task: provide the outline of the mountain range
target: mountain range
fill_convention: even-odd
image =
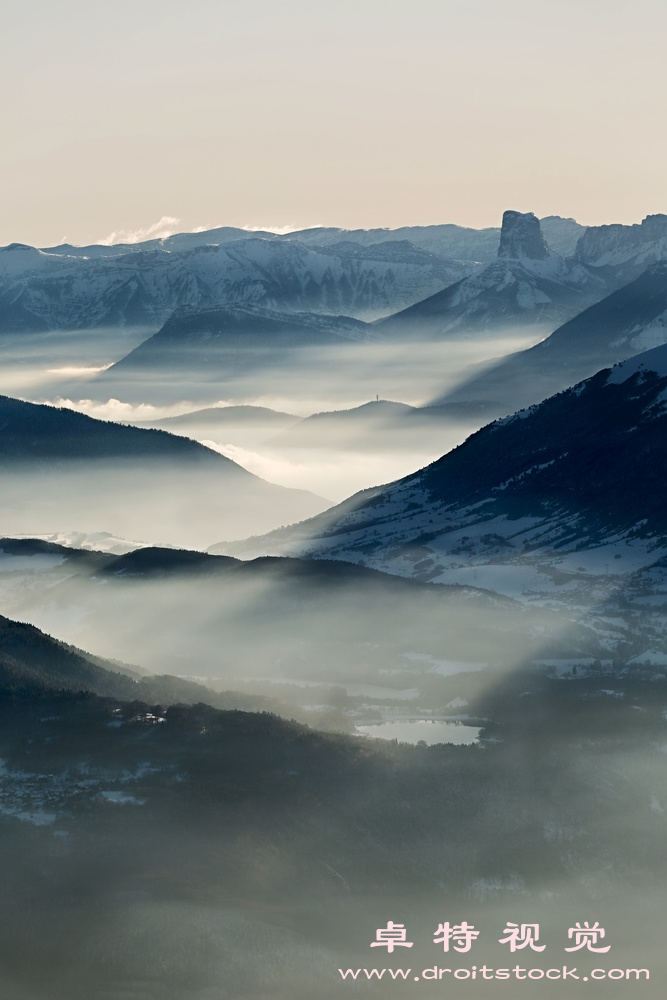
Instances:
[[[403,241],[384,243],[377,247],[305,245],[294,239],[260,238],[244,234],[245,239],[217,244],[200,241],[188,249],[136,248],[119,254],[114,247],[90,255],[44,251],[14,243],[0,251],[0,331],[9,332],[124,326],[160,327],[178,308],[201,309],[243,306],[372,318],[413,302],[455,280],[476,266],[446,260]]]
[[[477,270],[494,256],[499,233],[498,229],[476,230],[449,225],[382,230],[313,229],[281,236],[266,232],[253,233],[227,227],[134,244],[76,247],[66,244],[42,250],[16,243],[0,249],[0,329],[4,332],[77,329],[119,325],[159,327],[179,308],[206,309],[237,306],[350,315],[370,319],[407,306]],[[546,232],[564,252],[573,252],[577,236],[585,230],[573,220],[553,217],[543,221]]]

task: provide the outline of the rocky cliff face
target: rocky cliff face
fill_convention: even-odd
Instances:
[[[640,224],[630,225],[609,225],[589,227],[578,241],[575,254],[577,260],[591,267],[612,267],[623,270],[629,280],[651,263],[667,258],[667,215],[657,214],[646,217]]]

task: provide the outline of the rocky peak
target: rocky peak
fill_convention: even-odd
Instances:
[[[508,210],[503,215],[498,257],[515,259],[524,258],[536,260],[546,258],[550,253],[541,231],[539,219],[532,213],[524,213]]]

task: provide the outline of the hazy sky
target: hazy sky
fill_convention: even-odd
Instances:
[[[478,227],[499,224],[504,208],[572,216],[587,224],[639,221],[645,214],[667,210],[664,179],[667,7],[662,0],[299,0],[113,0],[26,0],[3,8],[2,31],[3,142],[0,151],[0,244],[17,241],[46,246],[66,239],[77,244],[152,230],[180,231],[217,225],[297,227],[320,224],[362,227],[451,222]]]

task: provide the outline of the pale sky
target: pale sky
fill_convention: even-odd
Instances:
[[[638,222],[646,214],[667,211],[665,122],[667,5],[660,0],[237,0],[25,0],[3,7],[1,68],[3,139],[0,149],[0,244],[18,241],[46,247],[66,240],[78,244],[142,233],[188,230],[221,225],[300,228],[317,224],[366,227],[452,222],[475,227],[498,225],[505,208],[576,217],[581,223]]]

